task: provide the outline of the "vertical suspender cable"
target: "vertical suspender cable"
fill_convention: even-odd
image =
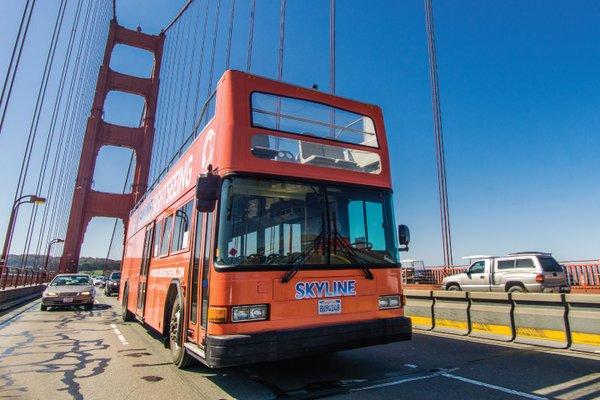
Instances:
[[[431,84],[432,98],[433,123],[436,148],[436,156],[439,198],[440,202],[440,214],[442,233],[442,239],[444,262],[445,267],[453,264],[451,239],[449,211],[446,180],[445,158],[441,112],[439,93],[439,83],[438,78],[433,14],[432,5],[432,0],[424,0],[425,6],[427,36],[428,42],[429,70]]]
[[[254,32],[255,18],[256,4],[256,0],[252,0],[251,5],[250,18],[249,29],[248,46],[247,61],[246,72],[250,72],[251,70],[252,61],[253,41]]]
[[[116,0],[113,0],[112,3],[112,21],[116,23],[117,22],[116,7]]]
[[[221,0],[217,0],[216,10],[215,15],[215,25],[213,35],[213,43],[211,59],[211,67],[209,77],[209,82],[207,94],[206,98],[208,99],[210,96],[212,91],[213,75],[214,75],[215,57],[216,49],[219,26],[219,18],[220,12]]]
[[[285,42],[285,20],[286,4],[286,0],[280,0],[280,18],[279,37],[278,64],[277,79],[281,81],[283,77],[284,48]]]
[[[193,122],[197,121],[198,115],[200,108],[198,102],[200,97],[201,87],[201,80],[203,71],[203,67],[205,55],[205,46],[207,30],[208,23],[209,7],[209,1],[206,1],[206,5],[204,17],[202,38],[201,43],[201,48],[199,64],[199,70],[197,76],[196,90],[196,94],[194,104],[195,108]],[[196,133],[193,134],[196,135]]]
[[[59,7],[57,18],[52,37],[50,46],[51,50],[50,66],[49,66],[44,89],[44,95],[45,97],[46,88],[50,79],[52,66],[58,41],[61,33],[65,12],[67,5],[67,1],[62,1]],[[26,266],[28,256],[34,229],[37,218],[37,207],[32,207],[31,209],[28,227],[25,240],[25,245],[22,257],[22,266]],[[48,154],[48,144],[50,137],[50,133],[48,133],[41,164],[46,165]],[[41,104],[37,118],[34,135],[36,135],[40,116],[43,109]],[[41,176],[38,175],[35,193],[40,193],[40,188]],[[29,156],[30,158],[33,151],[33,142]],[[23,183],[24,184],[27,177],[25,175]]]
[[[233,27],[234,23],[235,13],[236,0],[232,0],[231,12],[230,13],[229,24],[228,41],[227,45],[226,62],[226,69],[227,71],[230,67],[231,48],[232,44]]]
[[[286,0],[280,0],[280,17],[279,38],[278,61],[277,80],[281,81],[283,77],[284,49],[285,43],[285,20],[286,4]],[[277,97],[277,112],[276,129],[279,130],[281,119],[280,115],[281,113],[281,97]],[[279,148],[279,135],[277,138],[277,148]]]
[[[335,84],[335,73],[336,49],[336,45],[335,38],[336,40],[335,29],[336,29],[335,24],[336,20],[335,9],[335,0],[330,0],[330,21],[329,25],[330,31],[329,30],[330,54],[330,69],[329,73],[330,89],[330,94],[335,94],[336,89]]]
[[[336,36],[335,31],[335,24],[336,20],[335,13],[335,0],[330,0],[330,10],[329,17],[330,15],[329,32],[329,42],[330,46],[329,50],[330,54],[330,68],[329,72],[330,90],[330,94],[335,94],[335,65],[336,51],[335,40]],[[330,134],[332,138],[335,138],[335,109],[332,107],[330,110],[330,123],[331,125]]]
[[[33,0],[29,9],[29,12],[21,40],[19,44],[14,67],[10,83],[8,83],[10,71],[10,65],[13,61],[13,56],[11,59],[5,82],[2,91],[2,95],[1,97],[4,101],[4,105],[0,116],[0,134],[1,134],[7,110],[10,100],[15,79],[18,69],[24,44],[26,40],[28,31],[36,0]],[[29,1],[27,1],[23,16],[25,19],[25,13],[29,4]],[[18,34],[15,44],[16,47],[19,41],[19,36]],[[23,21],[23,18],[19,29],[19,35],[20,34]],[[5,92],[7,97],[4,99]],[[6,90],[8,84],[8,93]],[[14,50],[13,55],[14,57]]]

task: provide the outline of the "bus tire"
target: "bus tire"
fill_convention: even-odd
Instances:
[[[122,318],[123,322],[128,322],[133,320],[133,318],[132,313],[128,310],[127,305],[128,307],[128,299],[129,291],[127,286],[126,286],[123,293],[122,304]]]
[[[183,318],[184,314],[182,305],[179,297],[177,297],[172,307],[169,323],[169,345],[172,357],[172,361],[178,368],[183,369],[193,364],[194,362],[194,358],[188,354],[183,345]]]

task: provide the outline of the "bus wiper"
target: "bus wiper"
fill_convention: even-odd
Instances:
[[[290,281],[295,274],[301,269],[304,264],[304,260],[306,260],[309,256],[313,254],[319,243],[322,242],[324,237],[326,236],[324,230],[325,226],[324,213],[321,214],[322,220],[322,226],[321,233],[314,239],[312,244],[293,261],[294,266],[283,275],[280,282],[284,284]]]
[[[337,222],[335,213],[333,213],[333,231],[329,233],[334,243],[335,249],[339,248],[344,251],[350,260],[351,264],[360,265],[359,261],[359,257],[357,251],[343,239],[337,230]],[[360,267],[364,274],[366,279],[370,280],[374,279],[374,275],[370,269],[363,265]]]

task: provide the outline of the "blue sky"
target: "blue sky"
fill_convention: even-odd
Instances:
[[[502,253],[521,250],[551,250],[559,259],[598,259],[600,237],[600,169],[597,162],[600,149],[600,2],[579,0],[568,2],[528,1],[466,1],[434,0],[434,5],[454,258],[475,253]],[[384,112],[392,163],[397,223],[408,223],[412,232],[412,250],[403,257],[422,259],[428,264],[441,263],[441,245],[423,5],[422,1],[377,1],[346,0],[337,2],[337,94],[380,105]],[[40,55],[47,49],[52,13],[56,13],[58,1],[39,2],[34,19],[36,29],[25,55],[10,119],[0,139],[2,154],[0,173],[5,189],[0,195],[0,233],[4,231],[18,171],[17,165],[26,143],[20,133],[29,120],[40,73]],[[288,0],[284,80],[306,86],[317,83],[322,90],[328,90],[328,2],[321,0]],[[258,0],[253,73],[276,76],[279,1]],[[119,22],[133,28],[140,24],[145,32],[157,33],[178,10],[183,0],[118,0]],[[129,152],[108,150],[100,156],[95,184],[99,188],[121,190]],[[0,19],[0,73],[3,77],[24,0],[7,3]],[[246,58],[248,0],[238,0],[232,54],[232,67],[244,70]],[[104,257],[112,222],[99,220],[89,226],[82,254]],[[124,50],[113,58],[113,68],[132,73],[141,72],[145,57]],[[129,99],[117,97],[104,108],[106,117],[123,123],[138,119],[140,114],[124,112]],[[220,30],[215,75],[219,76],[224,67],[225,30]],[[231,0],[223,0],[220,21],[225,27]],[[13,251],[18,252],[23,237],[18,229]]]

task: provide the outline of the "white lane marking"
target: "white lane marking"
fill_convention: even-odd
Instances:
[[[537,400],[543,400],[547,398],[538,396],[532,394],[511,389],[471,379],[447,373],[443,373],[440,375],[448,378],[458,380],[463,382],[485,387],[491,389],[497,390],[506,393],[518,396],[525,398]]]
[[[396,385],[408,382],[415,381],[432,378],[439,375],[436,373],[432,374],[421,376],[415,377],[402,379],[394,381],[378,384],[362,387],[349,390],[353,392],[360,391],[369,390],[379,388]]]
[[[110,325],[114,332],[117,336],[122,345],[127,345],[129,344],[127,340],[124,336],[116,326],[115,324],[110,324]]]
[[[550,395],[555,392],[563,391],[568,390],[580,385],[585,384],[592,383],[600,377],[600,373],[593,373],[577,378],[555,385],[546,387],[538,390],[533,393],[544,395]]]
[[[404,366],[415,369],[416,368],[419,366],[412,364],[404,364]]]

